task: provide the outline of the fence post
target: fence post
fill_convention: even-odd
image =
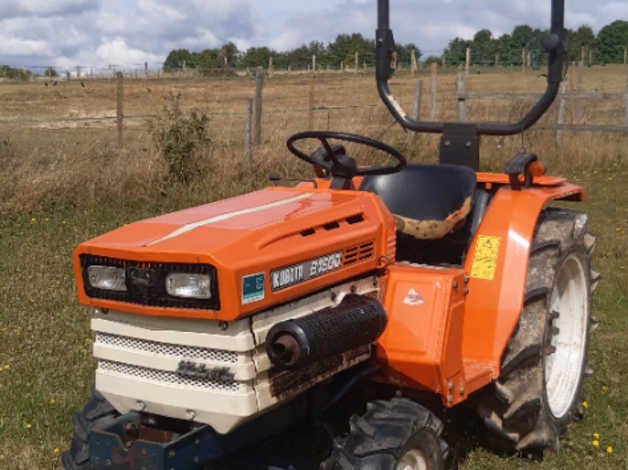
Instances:
[[[419,121],[420,117],[420,112],[422,96],[423,80],[417,80],[413,111],[412,119]],[[411,131],[409,137],[409,145],[414,147],[416,140],[417,132]]]
[[[411,71],[413,75],[415,75],[417,71],[417,64],[415,51],[414,47],[411,52]]]
[[[458,121],[466,121],[466,104],[465,83],[464,74],[462,70],[460,66],[457,75],[456,89],[458,104]]]
[[[359,54],[356,50],[355,55],[355,73],[358,73],[359,67]]]
[[[583,105],[582,101],[579,96],[583,91],[583,75],[585,59],[584,58],[584,47],[582,50],[582,59],[579,63],[577,69],[576,95],[576,103],[575,112],[576,116],[575,117],[578,123],[582,119],[583,111]]]
[[[442,64],[443,70],[446,66],[446,56],[447,55],[443,54],[442,59]]]
[[[625,108],[624,125],[627,129],[628,127],[628,75],[627,73],[626,80],[626,90],[624,96],[624,106]]]
[[[253,100],[250,98],[246,98],[246,115],[245,119],[244,140],[244,157],[247,161],[252,159],[252,129],[253,107]]]
[[[254,106],[253,127],[254,125],[253,134],[253,141],[255,145],[261,144],[262,138],[261,122],[262,118],[262,93],[264,81],[264,67],[258,66],[256,70],[256,76]]]
[[[313,131],[314,125],[314,118],[313,114],[314,110],[314,72],[312,72],[310,76],[309,88],[308,93],[308,129]]]
[[[560,126],[564,124],[565,120],[566,108],[566,102],[565,95],[567,91],[567,84],[563,83],[561,86],[559,104],[557,123],[559,127],[557,129],[556,134],[556,140],[559,144],[562,137],[562,130]]]
[[[624,47],[624,64],[625,66],[628,62],[628,47]]]
[[[118,71],[116,75],[117,79],[117,110],[116,114],[118,141],[118,146],[121,150],[123,147],[123,122],[124,118],[123,107],[124,96],[123,82],[123,73]]]
[[[312,72],[315,73],[316,71],[316,55],[312,55]]]
[[[269,60],[268,71],[269,78],[273,76],[272,75],[274,71],[273,64],[273,60],[272,56],[269,56]]]
[[[521,56],[522,58],[522,72],[525,72],[526,70],[526,48],[522,48]]]
[[[499,54],[496,54],[495,57],[495,67],[499,66],[499,61],[500,57]]]
[[[431,67],[430,90],[430,112],[429,117],[431,121],[436,121],[437,105],[437,83],[438,63],[432,63]]]
[[[465,71],[467,75],[468,75],[470,71],[471,53],[471,48],[469,47],[467,47],[466,52],[466,66]]]
[[[144,65],[144,70],[145,76],[148,76],[148,62],[145,62]]]

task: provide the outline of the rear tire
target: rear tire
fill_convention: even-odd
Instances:
[[[491,443],[500,450],[541,452],[546,449],[557,450],[560,437],[565,434],[569,423],[582,414],[580,395],[583,376],[588,375],[587,356],[590,333],[598,325],[591,315],[591,295],[597,286],[600,275],[590,270],[590,259],[596,239],[586,231],[587,215],[578,212],[549,208],[540,215],[533,240],[529,262],[523,311],[502,357],[500,378],[489,387],[479,400],[478,412],[491,432]]]
[[[89,470],[89,444],[88,439],[89,433],[96,424],[105,425],[109,423],[119,416],[115,409],[110,405],[100,393],[92,389],[92,395],[81,412],[73,415],[72,420],[74,430],[70,449],[64,452],[62,456],[62,464],[66,470]]]
[[[350,420],[350,433],[346,436],[334,440],[332,454],[320,467],[325,470],[444,470],[448,454],[448,446],[442,438],[443,424],[433,413],[411,400],[403,398],[394,398],[386,401],[382,400],[368,403],[366,413],[361,417],[354,415]]]

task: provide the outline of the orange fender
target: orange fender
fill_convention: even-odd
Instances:
[[[553,187],[533,187],[514,192],[509,186],[501,187],[494,197],[473,241],[464,266],[466,273],[470,276],[463,331],[463,355],[466,365],[481,364],[491,371],[493,380],[499,377],[501,356],[518,321],[523,306],[529,256],[536,223],[543,208],[550,200],[584,200],[583,188],[569,184],[561,184]],[[483,384],[479,383],[474,388],[478,388]]]

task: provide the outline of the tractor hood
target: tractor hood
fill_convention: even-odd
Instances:
[[[370,193],[322,189],[268,188],[263,190],[127,225],[80,245],[73,255],[80,302],[89,305],[149,315],[220,319],[228,321],[375,269],[381,260],[394,257],[395,231],[393,219],[378,197]],[[212,279],[212,301],[202,305],[198,302],[158,301],[165,295],[164,280],[170,269],[179,272],[205,272],[201,267],[209,269]],[[126,282],[129,294],[91,290],[86,268],[95,264],[126,268]],[[149,287],[143,286],[142,295],[133,297],[129,276],[130,266],[151,282]],[[154,296],[150,289],[161,292]]]

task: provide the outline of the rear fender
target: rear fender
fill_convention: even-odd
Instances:
[[[534,187],[516,191],[507,186],[498,189],[474,238],[465,262],[465,271],[470,278],[468,286],[469,290],[466,304],[463,334],[463,355],[466,363],[483,363],[492,370],[492,379],[499,378],[501,357],[518,321],[523,305],[529,255],[537,221],[544,206],[552,200],[567,200],[584,201],[584,193],[582,188],[568,183],[551,187]]]

